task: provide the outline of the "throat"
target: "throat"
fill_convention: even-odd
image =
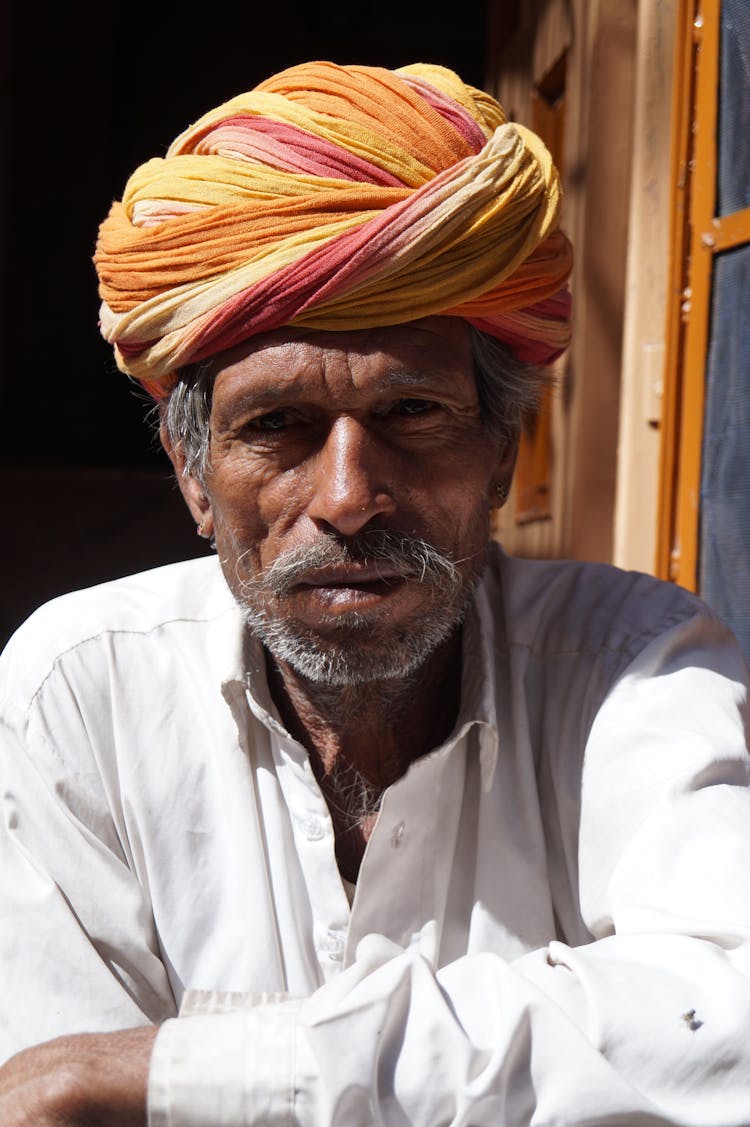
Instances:
[[[404,680],[334,686],[311,683],[267,654],[267,671],[272,695],[288,732],[306,748],[313,771],[328,807],[334,828],[337,864],[344,879],[356,881],[367,843],[375,827],[384,791],[406,773],[410,764],[445,741],[454,725],[459,711],[461,654],[460,639],[457,635],[414,675]]]
[[[344,770],[321,775],[318,780],[322,792],[327,804],[334,830],[336,860],[341,875],[352,883],[356,882],[366,847],[377,821],[384,789],[370,782],[350,765],[346,765]]]

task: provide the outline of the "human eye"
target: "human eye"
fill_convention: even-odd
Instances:
[[[286,429],[293,423],[289,412],[285,410],[279,409],[272,411],[266,412],[251,419],[247,425],[249,430],[267,434],[280,432]]]
[[[437,410],[438,406],[434,401],[413,397],[400,399],[393,405],[390,413],[399,416],[408,418],[426,415]]]

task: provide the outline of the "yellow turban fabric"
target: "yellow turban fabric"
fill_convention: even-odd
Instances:
[[[570,330],[570,244],[558,227],[559,177],[541,140],[528,129],[507,122],[500,104],[444,67],[416,64],[395,70],[312,61],[285,70],[204,115],[171,143],[164,158],[151,159],[136,170],[100,228],[94,260],[99,278],[101,332],[114,347],[118,368],[141,381],[157,399],[167,393],[179,368],[233,346],[257,334],[287,325],[334,331],[395,324],[434,314],[460,316],[507,343],[520,359],[547,365],[568,346]]]

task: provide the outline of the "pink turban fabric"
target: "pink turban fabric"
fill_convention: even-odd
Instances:
[[[416,64],[395,70],[316,62],[293,66],[205,114],[172,142],[164,158],[151,159],[136,170],[100,228],[94,260],[99,278],[101,334],[113,345],[118,367],[142,383],[156,399],[168,393],[180,368],[286,324],[333,331],[389,325],[437,314],[462,317],[508,344],[517,358],[546,366],[569,344],[571,247],[558,225],[561,193],[558,174],[542,141],[525,127],[507,122],[500,104],[444,67]]]

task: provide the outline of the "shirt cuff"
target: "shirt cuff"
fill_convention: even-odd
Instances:
[[[242,1127],[279,1122],[314,1122],[313,1095],[317,1086],[313,1058],[296,1022],[302,999],[273,1003],[249,1004],[247,1008],[218,1013],[199,1013],[168,1020],[161,1026],[155,1042],[150,1064],[148,1093],[148,1127]]]

